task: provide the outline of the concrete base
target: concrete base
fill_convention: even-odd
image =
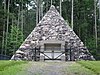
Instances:
[[[40,56],[40,61],[44,61],[45,56],[44,58],[44,56]]]
[[[65,61],[65,59],[66,61],[65,56],[61,56],[61,61]]]

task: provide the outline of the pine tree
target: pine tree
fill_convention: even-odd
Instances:
[[[15,52],[19,47],[22,43],[23,41],[23,34],[21,30],[22,29],[19,29],[16,25],[12,25],[11,28],[11,33],[9,33],[9,35],[7,39],[8,40],[7,44],[8,42],[7,47],[7,54],[10,56],[14,54]],[[16,42],[16,36],[18,40]]]

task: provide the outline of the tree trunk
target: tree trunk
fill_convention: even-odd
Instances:
[[[42,19],[43,15],[43,0],[41,0],[40,5],[40,21]]]
[[[73,0],[72,1],[72,6],[71,17],[71,26],[73,30]]]
[[[18,12],[18,17],[17,24],[17,28],[19,28],[20,22],[20,17],[21,11],[20,13],[21,9],[20,5],[21,1],[19,0]],[[16,38],[16,43],[18,40],[18,29],[17,31]]]
[[[18,18],[17,27],[19,27],[19,23],[20,17],[20,4],[19,2],[18,14]]]
[[[42,1],[41,8],[41,19],[43,16],[43,3]]]
[[[62,0],[60,0],[60,15],[62,15],[62,6],[61,3],[62,5]]]
[[[8,39],[7,41],[8,36],[8,32],[9,22],[9,10],[10,0],[8,0],[8,4],[7,8],[8,6],[7,11],[7,24],[6,31],[6,35],[5,48],[5,56],[6,54],[7,45]]]
[[[96,49],[97,47],[97,21],[96,17],[97,19],[96,14],[96,1],[94,0],[94,12],[95,16],[94,14],[95,18],[95,38],[96,42],[95,40],[96,44]]]
[[[48,3],[49,5],[48,0],[46,2],[46,13],[48,10]]]
[[[36,11],[36,26],[38,23],[38,14],[39,12],[38,10],[39,6],[38,8],[39,4],[38,5],[39,1],[40,0],[37,0],[37,4]]]
[[[41,0],[39,2],[39,22],[41,19]]]
[[[6,25],[5,18],[7,17],[4,17],[4,20],[3,31],[2,44],[2,49],[1,54],[3,54],[3,52],[5,45],[5,23]],[[6,0],[4,0],[4,14],[6,11]]]
[[[99,1],[99,23],[100,21],[100,0]]]
[[[12,17],[12,28],[14,25],[14,21]],[[13,38],[12,34],[11,36],[11,40]]]
[[[27,1],[27,7],[26,11],[27,13],[25,19],[26,17],[24,25],[27,26],[28,31],[30,28],[28,25],[29,19],[27,19],[28,15],[28,7],[29,9],[28,4],[28,0]]]
[[[51,7],[53,2],[52,1],[52,0],[51,1]]]
[[[23,16],[24,18],[23,13],[23,0],[22,0],[21,4],[22,2],[22,6],[21,13],[22,11],[21,16],[21,28],[23,34],[23,24],[24,26],[23,20]]]
[[[20,26],[20,22],[21,12],[21,0],[19,0],[18,13],[17,26],[17,30]],[[16,38],[16,42],[18,42],[18,29],[17,31]],[[13,52],[15,51],[14,49]]]

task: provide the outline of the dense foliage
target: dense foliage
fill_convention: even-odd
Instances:
[[[12,56],[12,54],[14,54],[16,49],[22,44],[23,40],[23,35],[22,31],[18,28],[16,27],[18,26],[13,26],[12,24],[11,29],[11,31],[8,35],[8,39],[7,37],[8,41],[7,48],[6,47],[7,51],[7,55]],[[19,41],[16,41],[17,40]]]
[[[0,34],[0,49],[1,54],[4,53],[2,54],[12,55],[12,49],[15,53],[15,51],[19,46],[21,44],[22,40],[24,40],[34,28],[39,21],[45,14],[49,9],[51,5],[51,0],[0,0]],[[99,0],[97,0],[96,5],[95,5],[95,0],[74,0],[73,5],[74,12],[73,15],[74,19],[73,20],[73,25],[74,23],[73,29],[75,32],[80,38],[88,48],[92,54],[93,54],[96,59],[100,59],[100,25],[100,10],[99,5],[100,7]],[[52,4],[55,5],[56,8],[59,12],[60,10],[62,11],[62,15],[63,17],[69,24],[71,27],[71,18],[72,0],[62,0],[61,7],[63,9],[60,9],[60,0],[52,0]],[[95,26],[95,16],[96,15],[97,33],[97,46],[96,48]],[[94,10],[95,10],[95,6],[96,6],[96,14],[95,14]],[[20,35],[15,35],[15,34],[19,34]],[[11,50],[11,52],[8,51]],[[17,37],[18,39],[15,38]],[[17,28],[19,29],[16,29]]]

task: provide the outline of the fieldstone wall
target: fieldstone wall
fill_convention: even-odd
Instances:
[[[39,42],[45,40],[56,40],[65,41],[66,48],[70,48],[71,50],[71,57],[72,55],[71,59],[74,60],[94,60],[93,56],[89,53],[88,49],[85,47],[83,43],[79,38],[74,32],[60,15],[57,10],[56,10],[54,6],[51,6],[50,10],[48,11],[42,19],[36,26],[29,36],[28,36],[20,47],[18,51],[16,51],[15,55],[12,55],[14,56],[10,59],[23,60],[32,60],[32,58],[34,55],[34,50],[36,46],[36,48],[40,47],[40,46]]]

